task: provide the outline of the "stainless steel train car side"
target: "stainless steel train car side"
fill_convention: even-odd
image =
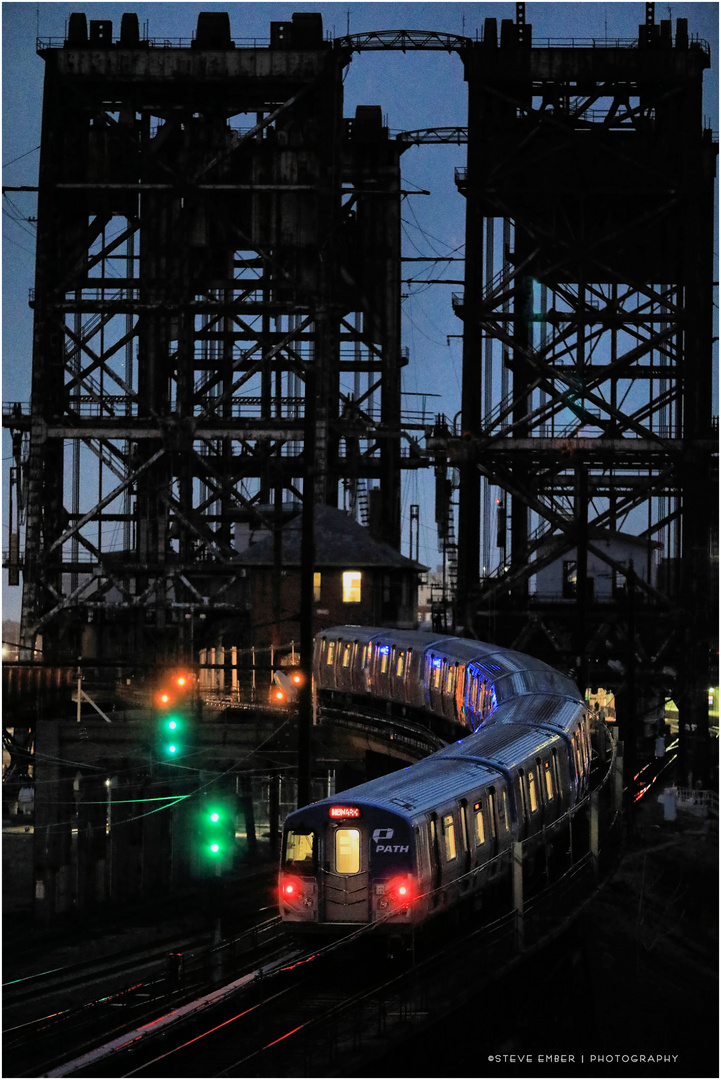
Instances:
[[[550,692],[575,696],[577,691],[572,681],[543,662],[516,652],[485,643],[412,631],[380,629],[375,627],[342,626],[328,629],[317,636],[314,659],[314,676],[319,699],[355,699],[361,702],[381,703],[385,711],[418,718],[436,717],[452,731],[455,726],[474,731],[488,721],[500,703],[522,693]]]

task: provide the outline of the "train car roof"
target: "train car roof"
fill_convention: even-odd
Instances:
[[[555,696],[541,699],[525,698],[526,714],[513,702],[496,710],[501,714],[497,722],[485,725],[481,730],[445,747],[411,766],[347,789],[321,801],[313,806],[329,805],[340,799],[370,804],[402,815],[428,811],[441,806],[446,798],[450,801],[458,797],[459,790],[470,789],[500,778],[504,769],[521,766],[543,753],[556,742],[560,735],[551,730],[540,729],[533,724],[557,724],[559,711],[569,719],[578,716],[578,703]]]
[[[374,806],[404,816],[437,809],[447,798],[449,802],[458,797],[459,792],[465,785],[469,789],[500,778],[499,773],[492,768],[479,762],[455,759],[439,762],[437,753],[413,765],[370,781],[352,787],[314,804],[314,808],[332,804],[340,799],[344,802],[356,802]]]
[[[557,693],[529,693],[519,694],[503,702],[491,715],[491,719],[494,724],[506,724],[549,725],[569,732],[585,707],[580,699],[562,696]]]
[[[503,769],[522,767],[526,761],[542,754],[559,739],[560,735],[553,732],[540,730],[536,727],[520,723],[507,724],[497,723],[483,727],[480,731],[444,748],[433,755],[433,759],[437,764],[441,759],[476,758],[499,764]]]
[[[367,642],[380,637],[393,643],[408,645],[417,644],[424,649],[438,641],[443,639],[443,635],[417,631],[409,629],[397,629],[348,624],[332,626],[321,631],[315,636],[320,637],[339,638],[345,641],[354,640]]]

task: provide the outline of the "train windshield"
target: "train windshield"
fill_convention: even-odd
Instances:
[[[335,836],[335,855],[336,873],[341,874],[357,874],[360,870],[360,834],[359,829],[343,828],[337,830]]]
[[[314,868],[314,832],[299,833],[289,830],[286,836],[284,856],[284,868],[298,870]]]

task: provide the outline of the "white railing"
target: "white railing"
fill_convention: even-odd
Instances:
[[[719,796],[717,792],[710,790],[678,787],[677,790],[677,798],[678,804],[683,804],[705,809],[707,813],[713,814],[718,818],[719,806]]]

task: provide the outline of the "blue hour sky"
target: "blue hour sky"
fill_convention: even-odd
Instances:
[[[515,19],[515,3],[304,3],[246,2],[227,4],[162,2],[136,3],[2,3],[3,96],[2,153],[4,187],[37,184],[44,63],[36,53],[36,37],[63,39],[70,13],[81,10],[90,19],[111,19],[117,35],[124,11],[137,12],[142,32],[153,38],[191,38],[200,11],[229,11],[233,39],[268,38],[270,22],[290,19],[294,11],[319,11],[330,37],[383,29],[436,30],[473,37],[481,35],[485,17]],[[466,123],[466,91],[461,60],[456,54],[429,52],[356,53],[347,69],[344,87],[346,116],[352,116],[357,104],[380,104],[391,133],[433,126],[460,126]],[[461,324],[453,312],[450,294],[461,286],[424,284],[422,280],[403,287],[403,343],[410,350],[410,364],[404,371],[404,409],[424,412],[430,423],[438,412],[452,418],[460,410]],[[403,187],[431,193],[406,197],[402,210],[405,256],[463,255],[465,201],[454,185],[454,168],[465,166],[465,145],[411,147],[402,157]],[[34,282],[36,196],[32,193],[12,192],[4,195],[2,265],[3,304],[2,351],[3,401],[29,402],[32,352],[32,314],[26,301]],[[532,25],[534,44],[546,39],[634,39],[645,16],[644,2],[526,3],[526,21]],[[689,33],[706,39],[711,46],[712,68],[704,77],[706,126],[718,129],[718,3],[656,4],[656,20],[688,18]],[[434,568],[439,560],[434,516],[432,472],[406,477],[403,494],[403,550],[407,555],[409,504],[421,504],[420,560]],[[405,264],[403,276],[462,278],[462,262]],[[3,551],[8,547],[7,471],[12,460],[9,433],[3,432]],[[3,618],[18,618],[21,589],[7,587],[3,572]]]

